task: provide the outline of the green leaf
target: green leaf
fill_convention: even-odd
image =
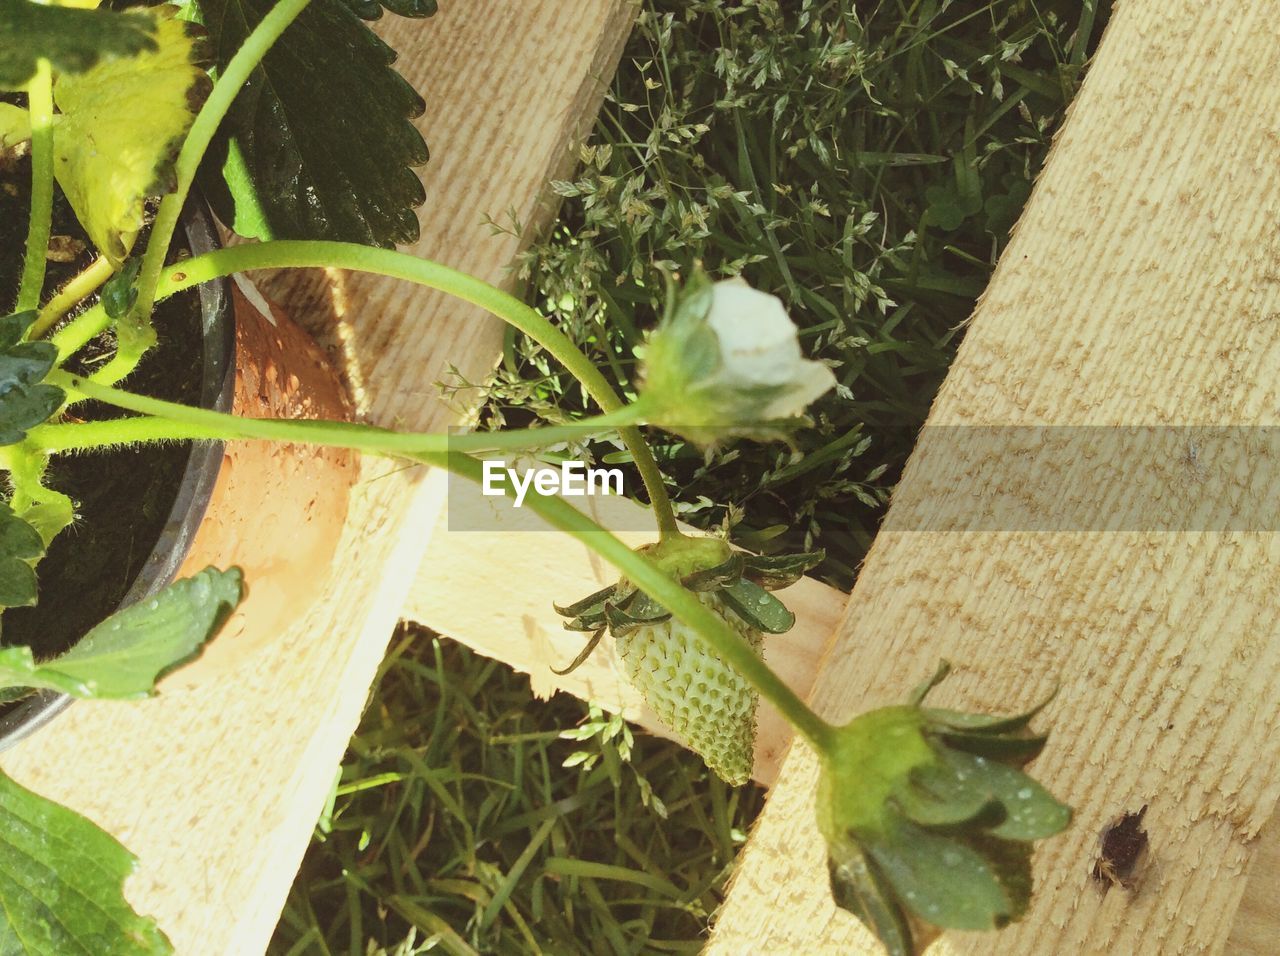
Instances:
[[[697,571],[684,577],[681,583],[690,590],[698,592],[714,591],[730,585],[742,577],[744,566],[744,556],[742,552],[733,552],[727,560],[716,566]]]
[[[144,223],[145,200],[171,191],[175,187],[173,165],[183,140],[211,84],[201,65],[202,55],[195,28],[166,13],[156,13],[155,48],[132,59],[103,62],[79,75],[58,77],[53,94],[61,115],[54,134],[56,175],[79,220],[98,250],[117,266],[125,259]]]
[[[22,336],[35,319],[36,312],[28,311],[0,317],[0,446],[16,444],[26,438],[26,431],[45,421],[60,409],[65,398],[63,390],[42,381],[57,360],[57,349],[48,342],[21,342]]]
[[[48,499],[31,504],[23,511],[21,518],[33,527],[39,534],[46,548],[58,534],[72,524],[75,518],[74,505],[70,497],[45,488],[42,493],[49,495]]]
[[[0,502],[0,607],[18,607],[35,605],[37,598],[37,580],[31,562],[43,555],[45,550],[45,542],[38,530],[27,521],[14,514],[8,503]]]
[[[117,57],[130,57],[155,48],[155,19],[149,13],[133,11],[88,10],[38,4],[23,0],[0,0],[0,36],[5,40],[0,46],[0,89],[18,90],[24,88],[34,74],[38,59],[47,58],[58,73],[65,75],[89,69],[102,60]]]
[[[669,620],[673,616],[670,612],[643,592],[637,591],[620,606],[610,603],[605,605],[604,614],[610,631],[615,637],[624,635],[639,627],[652,625]]]
[[[945,790],[953,801],[987,801],[995,803],[1002,809],[1001,822],[987,830],[991,836],[1004,840],[1032,841],[1047,838],[1065,830],[1071,821],[1071,809],[1053,798],[1046,789],[1028,775],[1013,767],[962,751],[948,750],[942,753],[943,767],[932,766],[918,771],[920,784],[936,793]]]
[[[718,592],[728,606],[753,628],[771,634],[781,634],[791,629],[795,622],[795,615],[779,600],[759,585],[747,579],[743,578]]]
[[[62,956],[69,953],[108,954],[115,956],[157,956],[173,952],[168,940],[151,919],[139,916],[123,897],[123,884],[134,868],[135,860],[119,842],[83,817],[24,788],[0,772],[0,953],[33,956]]]
[[[794,584],[808,571],[819,565],[825,558],[826,554],[824,550],[769,557],[750,554],[746,559],[744,575],[768,590],[778,590]]]
[[[961,712],[939,708],[921,708],[927,720],[931,725],[956,731],[983,734],[1007,734],[1023,730],[1053,699],[1057,690],[1028,711],[1014,715],[991,715]]]
[[[913,938],[911,928],[901,907],[894,902],[892,893],[856,841],[842,838],[829,844],[828,868],[833,898],[836,905],[852,913],[875,933],[889,956],[917,956],[923,949]]]
[[[567,667],[560,669],[554,667],[550,668],[553,673],[560,676],[566,676],[575,670],[588,659],[602,639],[606,631],[605,627],[601,626],[594,631],[582,650]]]
[[[116,274],[103,285],[100,298],[107,316],[114,321],[122,319],[132,309],[138,298],[138,290],[135,284],[142,264],[142,256],[135,256],[124,263]]]
[[[225,134],[204,164],[202,180],[219,216],[242,235],[258,238],[331,239],[385,246],[415,241],[420,231],[413,209],[426,198],[422,185],[412,168],[427,161],[426,143],[409,120],[423,112],[424,101],[391,67],[395,52],[371,32],[342,0],[312,0],[250,77],[223,124]],[[250,31],[273,5],[273,0],[199,0],[195,16],[209,27],[219,70],[224,68]]]
[[[892,799],[897,808],[914,823],[929,827],[953,827],[962,824],[977,824],[983,816],[995,824],[1007,818],[1003,808],[990,791],[979,785],[970,785],[948,767],[928,764],[912,770],[905,785],[896,790]]]
[[[0,152],[11,149],[15,146],[30,139],[31,135],[29,110],[7,103],[0,102]]]
[[[996,760],[1020,764],[1033,760],[1042,750],[1047,741],[1047,735],[1031,734],[1019,736],[974,732],[937,731],[938,736],[948,747],[968,752],[975,755]]]
[[[242,575],[238,569],[222,570],[207,568],[195,576],[176,581],[152,598],[121,610],[95,627],[68,652],[51,661],[37,665],[27,647],[0,648],[0,685],[50,689],[85,698],[133,699],[148,696],[161,676],[192,657],[213,637],[242,597]]]
[[[887,840],[872,834],[864,839],[869,855],[892,886],[899,899],[919,917],[939,927],[966,930],[988,930],[1000,928],[1018,916],[1026,903],[1015,898],[1016,887],[1007,887],[1001,880],[1002,870],[962,840],[933,832],[897,818]]]
[[[344,4],[356,15],[365,20],[375,20],[380,18],[383,7],[395,14],[408,18],[422,18],[434,15],[438,8],[437,0],[365,0],[343,0]]]
[[[618,584],[611,584],[604,588],[568,605],[563,606],[553,603],[553,607],[557,614],[567,617],[575,617],[594,608],[602,608],[604,603],[613,597],[618,588]]]

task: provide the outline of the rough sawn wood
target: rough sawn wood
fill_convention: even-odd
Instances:
[[[1280,536],[1270,530],[1144,530],[1147,513],[1217,503],[1262,514],[1274,489],[1249,480],[1266,461],[1219,456],[1212,447],[1174,458],[1159,501],[1107,486],[1131,530],[907,530],[936,516],[979,512],[997,497],[1020,501],[1027,522],[1056,512],[1062,500],[1097,495],[1106,457],[1065,459],[1056,474],[1012,456],[949,466],[947,429],[926,429],[901,483],[887,530],[875,542],[813,693],[815,706],[833,720],[900,699],[945,656],[959,666],[937,699],[971,709],[1017,709],[1062,686],[1040,722],[1053,732],[1033,771],[1077,810],[1074,826],[1036,853],[1037,894],[1026,920],[998,936],[945,934],[933,953],[1161,954],[1277,951],[1275,870],[1254,872],[1246,925],[1232,929],[1255,855],[1275,866],[1274,837],[1259,841],[1280,793],[1280,661]],[[929,418],[935,425],[1276,425],[1280,419],[1280,238],[1280,22],[1271,3],[1123,0]],[[876,953],[867,931],[832,904],[812,807],[816,764],[809,750],[795,747],[751,839],[710,948],[713,953]],[[1151,855],[1137,891],[1102,890],[1089,878],[1103,826],[1146,803]]]

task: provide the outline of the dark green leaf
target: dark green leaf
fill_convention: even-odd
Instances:
[[[606,620],[605,609],[607,605],[603,603],[563,623],[564,630],[583,632],[593,632],[603,625]]]
[[[33,956],[58,956],[75,953],[121,956],[158,956],[172,952],[171,945],[152,920],[137,915],[123,897],[123,882],[133,869],[135,860],[122,845],[87,819],[23,788],[0,772],[0,953]]]
[[[937,731],[939,737],[948,747],[995,760],[1019,764],[1025,763],[1035,758],[1041,751],[1047,741],[1047,735],[1010,736],[977,732],[944,731]]]
[[[732,610],[750,626],[765,633],[778,634],[787,632],[795,624],[795,615],[780,601],[759,585],[743,577],[734,584],[719,591],[719,595]]]
[[[364,20],[375,20],[381,17],[383,7],[395,14],[409,18],[419,18],[433,16],[438,10],[437,0],[376,0],[342,0],[351,11]]]
[[[826,554],[824,550],[768,557],[757,555],[746,556],[744,576],[755,582],[768,590],[778,590],[794,584],[808,571],[818,566],[825,558]]]
[[[961,751],[949,750],[942,753],[944,767],[930,766],[920,780],[921,786],[934,793],[947,792],[952,801],[994,801],[1003,809],[1002,820],[988,831],[993,836],[1003,840],[1030,841],[1047,838],[1065,830],[1071,819],[1071,809],[1054,799],[1046,789],[1029,776],[1014,767]]]
[[[384,246],[415,241],[420,231],[414,209],[426,195],[412,168],[428,160],[427,145],[409,120],[423,112],[424,100],[390,67],[396,54],[367,28],[342,0],[313,0],[268,54],[235,101],[223,126],[231,139],[223,139],[205,164],[204,181],[220,216],[240,234],[258,238],[330,239]],[[200,17],[212,34],[218,68],[223,69],[249,32],[274,4],[274,0],[199,0]]]
[[[607,604],[605,608],[605,618],[614,637],[623,635],[639,627],[652,625],[671,619],[671,613],[647,595],[639,591],[622,606]]]
[[[865,842],[870,856],[902,902],[925,921],[944,928],[968,930],[991,930],[1005,925],[1020,912],[1018,903],[1001,881],[999,869],[961,839],[938,834],[898,818],[886,838],[870,835]]]
[[[947,766],[927,764],[913,770],[904,786],[899,787],[892,798],[893,802],[904,815],[917,824],[929,827],[947,827],[977,823],[981,817],[989,818],[994,825],[1005,819],[1005,812],[991,792],[980,785],[971,785]]]
[[[606,628],[601,627],[596,629],[582,650],[566,668],[560,669],[552,667],[552,672],[560,676],[564,676],[571,673],[584,663],[594,650],[605,634]]]
[[[602,607],[605,602],[614,595],[617,590],[617,584],[612,584],[569,605],[563,606],[553,603],[553,607],[559,615],[567,617],[575,617],[593,608]]]
[[[937,708],[922,708],[927,720],[930,724],[958,731],[987,734],[1005,734],[1023,730],[1052,700],[1056,694],[1056,690],[1043,701],[1027,711],[1017,715],[991,715],[961,712]]]
[[[126,699],[144,697],[152,693],[156,681],[170,670],[193,657],[218,630],[242,597],[242,575],[238,569],[221,570],[209,568],[192,577],[176,581],[154,597],[113,614],[93,629],[67,653],[42,665],[33,662],[29,647],[0,648],[0,686],[17,686],[53,689],[79,697]]]
[[[31,311],[0,317],[0,445],[12,445],[26,438],[26,430],[44,422],[62,406],[65,396],[62,390],[41,382],[57,360],[57,350],[52,344],[45,342],[20,342],[21,336],[34,320],[37,313]]]
[[[108,317],[115,321],[121,318],[132,308],[138,297],[138,291],[135,285],[142,261],[141,257],[133,257],[125,262],[121,269],[102,287],[101,300]]]
[[[916,944],[904,913],[894,900],[891,892],[855,840],[843,839],[829,844],[828,867],[833,898],[836,905],[852,913],[872,931],[884,946],[888,956],[915,956],[923,950]]]
[[[37,597],[37,582],[35,573],[30,562],[42,556],[45,549],[44,541],[35,527],[21,517],[15,515],[7,503],[0,502],[0,607],[15,607],[35,605]]]
[[[34,74],[38,58],[48,59],[55,70],[63,74],[80,72],[91,67],[103,57],[135,55],[154,48],[155,20],[150,14],[135,11],[123,12],[77,9],[32,3],[27,0],[0,0],[0,89],[22,89]]]
[[[695,572],[682,579],[682,584],[690,590],[701,592],[718,590],[735,582],[743,575],[744,557],[742,552],[733,552],[727,560],[719,565]]]

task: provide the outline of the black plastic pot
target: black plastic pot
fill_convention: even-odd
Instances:
[[[159,538],[119,606],[125,607],[151,597],[173,581],[190,549],[191,543],[204,517],[224,457],[221,443],[202,442],[193,444],[174,503]],[[225,279],[203,284],[199,289],[203,352],[200,404],[206,408],[230,411],[234,387],[236,345],[230,281]],[[56,692],[40,691],[0,709],[0,750],[6,749],[44,726],[68,707],[74,698]],[[183,212],[182,224],[189,249],[194,256],[221,246],[211,215],[203,202],[191,201]]]

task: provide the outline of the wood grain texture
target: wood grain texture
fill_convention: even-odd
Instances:
[[[530,675],[534,693],[545,698],[561,690],[622,714],[661,736],[671,736],[621,672],[614,643],[606,638],[585,663],[568,675],[556,675],[551,668],[564,668],[582,648],[587,635],[566,631],[551,602],[569,603],[617,580],[619,572],[580,542],[554,530],[532,516],[522,519],[505,507],[495,507],[481,495],[478,486],[454,482],[450,489],[450,508],[439,517],[420,573],[403,612],[406,617]],[[808,577],[778,594],[797,615],[797,623],[789,633],[765,637],[766,659],[798,694],[807,695],[848,595]],[[657,539],[650,511],[626,498],[588,498],[584,511],[635,547]],[[753,776],[761,783],[772,784],[793,735],[790,728],[771,706],[760,707]],[[518,548],[518,571],[494,556],[514,553]]]
[[[117,835],[141,860],[126,892],[139,911],[156,916],[180,953],[244,956],[264,950],[425,549],[440,503],[441,486],[384,462],[365,461],[325,598],[256,660],[253,671],[137,704],[82,703],[0,761],[19,782],[79,810]],[[502,283],[520,244],[520,238],[493,234],[482,218],[514,211],[527,223],[546,213],[544,184],[550,172],[571,162],[570,140],[594,112],[627,30],[630,8],[621,0],[498,0],[485,4],[449,3],[429,22],[387,22],[382,28],[400,52],[403,72],[431,103],[423,122],[435,150],[424,174],[429,199],[421,214],[423,238],[414,251]],[[337,276],[310,301],[300,293],[285,303],[296,316],[318,303],[334,302],[343,320],[335,341],[364,385],[364,405],[375,422],[424,428],[448,425],[459,412],[441,401],[436,386],[451,362],[473,380],[483,378],[498,356],[502,329],[474,309],[390,280],[340,282]]]
[[[1111,507],[1124,511],[1129,531],[1031,530],[1036,519],[1056,515],[1062,500],[1093,495],[1110,462],[1097,456],[1062,459],[1056,471],[1001,458],[948,463],[955,439],[945,428],[925,430],[891,509],[894,528],[877,537],[815,688],[814,705],[833,720],[900,699],[945,656],[958,666],[937,700],[971,709],[1017,708],[1062,685],[1041,721],[1053,734],[1033,770],[1077,811],[1074,826],[1036,853],[1037,895],[1025,921],[999,935],[944,934],[932,953],[1159,954],[1242,952],[1246,938],[1277,951],[1276,898],[1250,893],[1256,905],[1227,945],[1255,855],[1252,879],[1274,887],[1274,842],[1260,839],[1280,792],[1280,655],[1274,626],[1280,595],[1280,536],[1268,531],[1146,530],[1143,516],[1225,499],[1234,511],[1260,507],[1272,489],[1250,482],[1247,460],[1188,454],[1180,478],[1161,487],[1162,501],[1127,491],[1108,474]],[[1276,265],[1280,195],[1280,29],[1270,3],[1125,0],[1117,11],[930,416],[931,425],[1271,425],[1280,417],[1280,303]],[[747,849],[709,950],[715,953],[877,953],[868,933],[831,903],[812,807],[816,764],[807,748],[794,747]],[[1151,854],[1138,889],[1103,892],[1089,879],[1101,829],[1117,815],[1146,805]],[[997,499],[1017,501],[1026,522],[1001,531],[910,530],[941,516],[981,513]]]

